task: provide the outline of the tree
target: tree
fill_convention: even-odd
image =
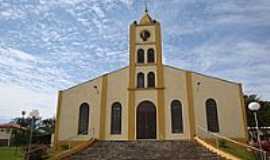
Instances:
[[[54,131],[55,122],[55,118],[49,118],[45,119],[37,118],[39,119],[34,119],[33,132],[33,143],[40,144],[50,144],[50,142],[51,136]],[[32,118],[28,117],[25,118],[25,113],[26,112],[22,111],[22,117],[18,117],[13,120],[12,123],[15,123],[27,129],[25,130],[14,130],[13,133],[12,143],[17,146],[26,145],[29,143],[30,130],[31,128]]]
[[[39,124],[38,125],[38,129],[41,130],[45,131],[47,134],[52,134],[54,132],[55,122],[55,118],[50,118],[42,120],[41,120]]]
[[[18,117],[16,118],[11,122],[19,125],[24,128],[26,129],[21,130],[17,129],[13,130],[12,136],[13,135],[11,142],[12,140],[12,145],[19,146],[26,145],[28,142],[29,137],[30,129],[29,129],[31,125],[31,119],[29,118]]]

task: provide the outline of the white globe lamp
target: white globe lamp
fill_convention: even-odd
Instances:
[[[260,108],[261,107],[259,103],[257,102],[251,102],[248,106],[249,110],[252,111],[258,111]]]

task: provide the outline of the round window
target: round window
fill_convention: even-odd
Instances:
[[[147,41],[150,37],[151,35],[149,31],[148,30],[144,30],[140,33],[140,37],[141,37],[143,41]]]

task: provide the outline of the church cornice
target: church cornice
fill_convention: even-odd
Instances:
[[[157,87],[153,88],[128,88],[128,90],[130,90],[135,91],[133,90],[140,91],[146,91],[159,90],[163,90],[166,88],[164,87]]]
[[[156,66],[158,64],[156,63],[144,63],[142,64],[136,63],[135,66],[138,67],[152,66]]]
[[[156,45],[158,43],[154,42],[147,42],[141,43],[137,42],[136,45]]]

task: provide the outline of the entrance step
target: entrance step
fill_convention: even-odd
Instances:
[[[192,141],[183,140],[179,141],[163,141],[141,140],[136,141],[99,141],[95,142],[92,146],[68,158],[68,159],[73,160],[218,160],[219,158],[217,155],[209,151],[205,148]]]

